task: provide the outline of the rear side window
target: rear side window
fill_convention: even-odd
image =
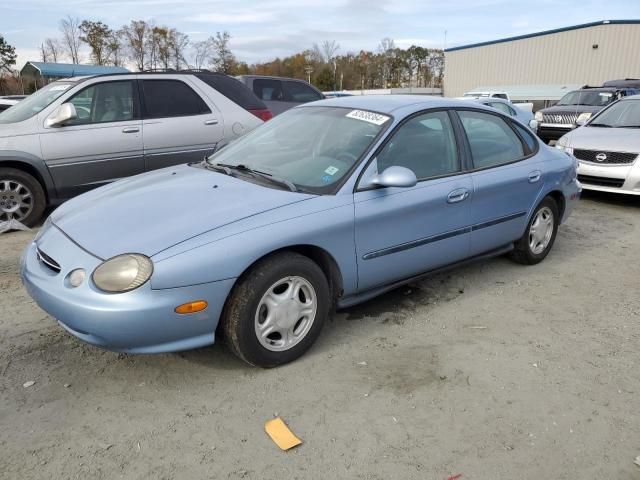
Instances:
[[[241,107],[248,110],[257,110],[266,109],[265,104],[256,97],[247,86],[240,81],[230,76],[218,74],[198,74],[196,77]]]
[[[470,145],[474,168],[485,168],[515,161],[525,156],[524,147],[520,139],[507,123],[507,122],[498,116],[480,112],[463,110],[458,112]]]
[[[323,98],[321,94],[309,86],[303,83],[294,81],[284,81],[284,85],[286,93],[286,97],[288,101],[303,103],[305,103],[319,100]]]
[[[182,81],[174,80],[142,80],[144,101],[146,113],[145,118],[159,118],[176,117],[197,115],[211,113],[210,109],[198,94],[190,87]]]
[[[488,103],[488,105],[499,110],[508,115],[513,116],[515,115],[515,112],[507,105],[503,103],[499,102],[490,102],[492,103]]]
[[[493,94],[492,97],[497,98],[505,99],[506,100],[508,99],[506,94]]]
[[[264,101],[284,101],[285,99],[282,82],[283,81],[271,79],[253,79],[253,91],[258,98]]]

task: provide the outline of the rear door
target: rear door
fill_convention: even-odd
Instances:
[[[143,108],[143,132],[145,169],[148,171],[173,165],[203,160],[204,156],[212,153],[216,144],[224,138],[223,118],[214,105],[190,83],[187,76],[181,79],[169,78],[144,78],[139,82]]]
[[[135,80],[113,80],[91,83],[65,101],[74,104],[78,117],[62,126],[42,128],[40,139],[43,157],[52,175],[58,194],[61,198],[68,198],[88,190],[118,179],[144,172],[142,129],[137,91]]]
[[[528,214],[535,204],[544,184],[543,162],[536,154],[538,150],[538,143],[529,132],[502,116],[488,112],[472,110],[458,110],[457,113],[461,121],[473,162],[471,177],[473,184],[473,198],[471,202],[471,231],[470,254],[475,256],[503,246],[520,238],[525,229],[528,218]]]

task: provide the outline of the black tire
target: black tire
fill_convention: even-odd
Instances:
[[[31,175],[21,170],[13,168],[0,168],[0,222],[8,220],[10,216],[15,218],[28,227],[34,226],[42,216],[46,205],[46,197],[42,185]],[[4,202],[12,201],[9,195],[4,195],[3,186],[7,181],[12,187],[16,182],[28,189],[31,195],[31,199],[29,202],[31,208],[27,215],[23,218],[18,218],[15,213],[10,213],[4,209]]]
[[[293,361],[305,353],[316,340],[331,310],[331,297],[327,280],[319,266],[309,258],[294,252],[282,252],[267,257],[259,262],[239,279],[228,299],[221,317],[221,330],[231,350],[242,360],[252,365],[267,368],[273,367]],[[309,329],[299,342],[287,350],[275,352],[266,348],[261,344],[256,331],[256,316],[261,299],[273,285],[282,279],[293,276],[301,277],[311,284],[316,296],[316,314]]]
[[[528,224],[524,234],[515,244],[515,248],[510,255],[511,259],[518,263],[526,265],[533,265],[541,262],[547,256],[553,245],[557,234],[559,222],[559,211],[556,201],[550,197],[545,197],[538,205],[535,209]],[[550,210],[553,215],[553,228],[550,240],[542,252],[535,253],[530,246],[530,233],[531,227],[539,212],[545,208]]]

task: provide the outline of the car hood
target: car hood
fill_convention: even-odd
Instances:
[[[280,190],[259,185],[200,167],[185,165],[163,169],[129,178],[95,190],[68,201],[55,211],[51,217],[52,222],[81,247],[104,260],[123,253],[141,253],[150,257],[165,249],[198,235],[251,216],[314,197],[314,195]]]
[[[559,114],[568,115],[584,113],[595,113],[599,111],[605,107],[599,106],[575,105],[558,105],[539,110],[544,114]]]
[[[628,152],[633,153],[640,152],[640,137],[638,129],[613,128],[606,128],[585,126],[576,129],[566,135],[568,142],[567,146],[580,149],[607,151]]]

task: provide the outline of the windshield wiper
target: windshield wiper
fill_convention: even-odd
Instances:
[[[255,170],[243,164],[234,165],[224,164],[214,164],[220,168],[233,169],[238,171],[245,172],[250,174],[267,180],[274,183],[287,187],[290,191],[294,192],[298,191],[297,187],[291,182],[289,180],[283,179],[261,171]]]
[[[207,168],[212,169],[216,171],[221,172],[229,176],[233,176],[231,169],[226,166],[215,164],[210,163],[205,160],[203,163],[206,169]]]
[[[591,123],[587,125],[589,126],[596,127],[608,128],[612,128],[612,126],[608,124],[598,123]]]

